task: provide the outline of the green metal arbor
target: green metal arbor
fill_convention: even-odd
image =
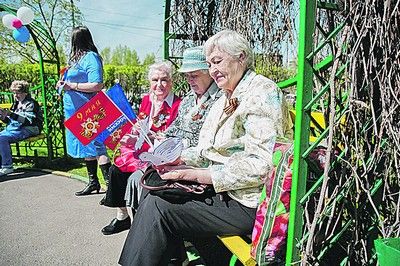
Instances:
[[[295,78],[277,83],[282,88],[296,86],[295,148],[294,153],[293,172],[288,239],[286,257],[286,265],[297,264],[309,253],[308,244],[309,232],[305,227],[304,214],[307,203],[310,199],[319,197],[319,191],[327,186],[327,175],[332,167],[326,167],[324,175],[316,177],[312,183],[307,180],[309,175],[309,164],[308,157],[312,150],[323,142],[328,143],[332,142],[331,129],[339,124],[347,107],[342,105],[335,105],[335,92],[331,93],[333,86],[343,74],[347,63],[339,60],[339,56],[344,50],[337,47],[339,42],[338,38],[343,32],[345,21],[340,21],[340,17],[335,19],[335,13],[343,8],[334,1],[299,0],[298,50],[297,55],[297,74]],[[186,35],[169,31],[173,26],[174,16],[179,16],[171,12],[171,0],[165,0],[164,55],[166,59],[177,60],[171,49],[174,43],[185,41],[190,45],[201,40],[190,39],[190,34]],[[320,245],[320,249],[313,254],[317,253],[318,261],[323,261],[328,252],[346,231],[353,221],[349,220],[340,225],[335,235]],[[326,125],[316,125],[318,138],[313,144],[309,142],[311,122],[316,123],[311,117],[311,112],[317,110],[325,114]],[[215,1],[208,1],[209,10],[215,6]],[[333,107],[336,111],[334,115],[329,116],[329,109]],[[328,217],[319,219],[318,223],[323,224]],[[211,33],[216,33],[217,29],[208,29]],[[347,257],[343,257],[341,263],[346,263]],[[335,158],[337,162],[344,151]]]
[[[335,44],[336,38],[343,28],[344,23],[337,25],[333,23],[326,25],[321,18],[321,12],[332,13],[340,10],[340,6],[332,2],[312,1],[300,1],[300,12],[298,58],[298,68],[296,86],[296,109],[295,132],[295,145],[293,167],[293,174],[287,251],[286,264],[298,261],[309,251],[303,249],[307,246],[308,232],[304,227],[304,211],[307,201],[314,196],[317,190],[321,189],[321,186],[326,186],[327,178],[330,169],[329,165],[325,168],[325,173],[309,186],[307,180],[309,164],[307,159],[311,151],[323,141],[332,142],[332,136],[327,137],[334,125],[339,123],[345,110],[340,110],[332,117],[325,117],[325,121],[329,121],[325,129],[320,125],[321,130],[320,135],[314,143],[310,144],[309,139],[310,133],[311,111],[315,108],[323,111],[329,109],[325,99],[329,99],[335,82],[343,73],[346,65],[336,59],[341,50],[337,50]],[[327,245],[321,249],[318,257],[322,259],[331,246]],[[318,13],[320,20],[316,21]],[[335,106],[334,101],[329,102]]]
[[[40,84],[34,87],[37,91],[35,97],[41,105],[44,115],[44,125],[43,132],[46,137],[29,144],[29,149],[19,149],[14,156],[29,157],[33,156],[30,150],[33,148],[40,150],[39,157],[47,158],[51,160],[66,156],[66,151],[63,120],[62,102],[56,93],[55,86],[60,68],[60,62],[55,41],[44,27],[36,19],[27,26],[35,44],[40,68]],[[0,3],[0,11],[4,11],[15,15],[17,10]],[[49,65],[56,65],[56,73],[50,71]]]

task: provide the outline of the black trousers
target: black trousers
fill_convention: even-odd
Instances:
[[[132,173],[130,172],[123,172],[119,170],[119,168],[112,164],[109,171],[109,182],[106,194],[104,205],[110,207],[126,207],[126,202],[124,198],[128,179]]]
[[[196,242],[200,243],[200,255],[204,258],[206,254],[202,254],[206,246],[207,240],[215,240],[217,235],[246,235],[251,234],[255,219],[256,209],[245,207],[236,201],[228,198],[222,202],[218,194],[209,201],[205,202],[197,201],[190,201],[182,204],[172,203],[151,194],[147,194],[141,202],[124,245],[119,262],[122,265],[144,265],[142,266],[166,265],[170,259],[176,252],[176,248],[181,246],[183,239],[188,239],[196,246]],[[207,265],[219,265],[208,261]],[[215,241],[209,247],[217,245]],[[213,249],[208,251],[212,253]]]

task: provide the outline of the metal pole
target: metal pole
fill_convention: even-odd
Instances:
[[[75,11],[74,4],[73,0],[70,0],[71,8],[72,13],[71,11],[72,21],[72,27],[75,28],[75,17],[74,13],[75,15],[74,9]]]
[[[300,254],[299,250],[296,246],[296,240],[300,239],[302,235],[303,225],[303,214],[304,210],[299,201],[305,193],[308,169],[307,164],[302,155],[309,145],[309,127],[310,119],[309,114],[306,114],[304,108],[311,99],[312,95],[313,82],[312,59],[307,60],[307,55],[312,51],[313,45],[313,35],[315,27],[316,4],[316,0],[300,0],[300,18],[298,58],[298,66],[296,100],[295,139],[294,149],[293,168],[292,184],[290,206],[290,213],[288,229],[288,239],[287,246],[286,265],[289,265],[300,260]]]
[[[163,46],[163,57],[165,60],[169,59],[169,38],[170,34],[169,31],[170,13],[171,0],[165,0],[165,4],[164,21],[164,28],[163,41],[164,39]]]

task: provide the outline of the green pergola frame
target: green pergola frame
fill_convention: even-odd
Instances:
[[[33,88],[39,90],[39,99],[37,99],[41,104],[44,115],[44,125],[43,132],[47,138],[34,144],[36,148],[41,148],[47,150],[46,155],[39,155],[39,157],[47,158],[51,160],[66,156],[66,149],[64,128],[63,121],[63,115],[62,104],[55,92],[55,86],[60,68],[60,61],[55,40],[43,26],[39,21],[35,20],[28,25],[26,25],[35,44],[38,57],[40,72],[40,84],[39,84]],[[17,10],[4,4],[0,4],[0,10],[8,13],[16,15]],[[26,151],[18,154],[13,154],[13,157],[31,157],[35,156]],[[56,66],[57,73],[51,73],[46,66],[48,64],[52,64]]]

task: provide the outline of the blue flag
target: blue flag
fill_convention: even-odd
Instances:
[[[102,132],[95,140],[103,143],[111,149],[115,149],[116,145],[118,144],[122,137],[130,131],[132,127],[132,123],[135,122],[137,117],[130,104],[120,84],[116,84],[106,91],[106,94],[109,98],[121,111],[122,115],[119,117]]]

